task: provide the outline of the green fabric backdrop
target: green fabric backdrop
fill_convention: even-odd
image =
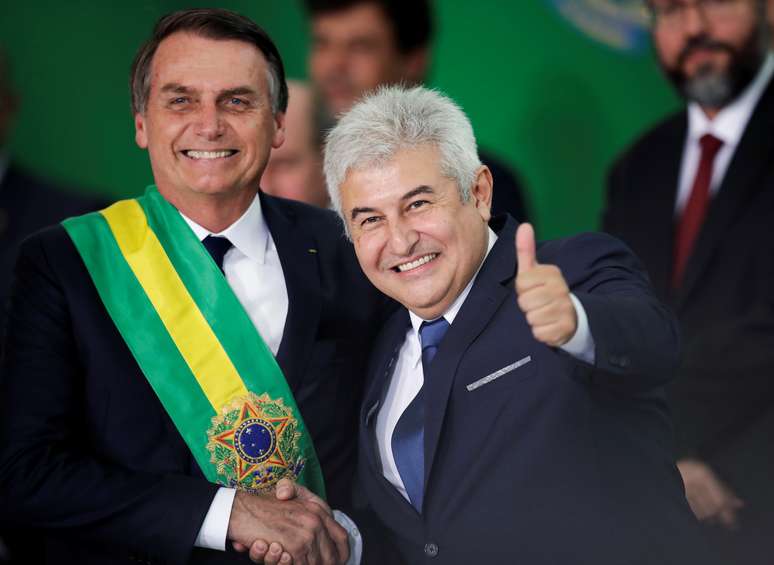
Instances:
[[[472,118],[480,144],[519,169],[541,237],[553,237],[596,228],[603,196],[605,172],[612,158],[647,126],[677,107],[677,100],[661,76],[646,41],[626,50],[626,22],[638,0],[479,0],[472,2],[437,0],[437,33],[429,82],[457,99]],[[26,166],[52,179],[92,192],[118,197],[137,195],[152,180],[146,154],[135,146],[127,83],[132,56],[160,15],[184,7],[214,5],[241,11],[263,25],[277,41],[291,77],[304,78],[308,28],[300,0],[237,0],[211,3],[170,0],[103,2],[70,1],[2,2],[0,6],[0,40],[9,53],[22,106],[10,142],[11,152]]]

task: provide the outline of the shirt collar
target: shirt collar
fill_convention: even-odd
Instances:
[[[264,219],[259,196],[256,194],[255,198],[243,215],[226,229],[216,233],[211,232],[186,216],[181,212],[180,214],[200,241],[204,240],[208,235],[222,236],[228,238],[232,245],[249,258],[263,265],[270,240],[268,227]]]
[[[494,245],[497,240],[497,236],[491,228],[488,228],[488,246],[484,257],[475,273],[464,289],[454,301],[443,315],[447,322],[451,325],[459,312],[473,285],[482,266]],[[419,336],[418,332],[420,326],[425,320],[409,310],[409,314],[413,332],[418,340]]]
[[[688,129],[690,141],[697,141],[705,134],[709,133],[722,140],[725,146],[735,147],[739,142],[750,118],[762,94],[774,73],[774,57],[773,53],[768,53],[761,68],[753,81],[733,102],[721,109],[714,119],[710,120],[697,103],[693,102],[688,105]]]

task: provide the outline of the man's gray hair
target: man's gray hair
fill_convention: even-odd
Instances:
[[[397,152],[403,149],[430,145],[438,148],[440,155],[440,166],[442,174],[456,181],[461,199],[468,201],[477,170],[481,164],[471,123],[458,105],[440,92],[422,87],[386,86],[365,97],[340,118],[339,123],[327,134],[324,158],[324,172],[332,205],[342,218],[340,189],[349,171],[387,164]]]

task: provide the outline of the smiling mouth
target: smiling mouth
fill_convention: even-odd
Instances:
[[[431,254],[424,255],[412,261],[400,264],[391,269],[395,272],[399,272],[403,273],[417,268],[430,262],[436,259],[439,255],[439,253],[429,253]]]
[[[228,150],[209,151],[191,150],[183,150],[182,153],[187,157],[194,160],[210,160],[228,158],[238,153],[238,150],[230,149]]]

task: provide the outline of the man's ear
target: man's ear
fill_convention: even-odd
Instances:
[[[274,116],[275,127],[275,131],[272,140],[272,148],[276,149],[280,147],[284,142],[285,138],[285,124],[286,116],[285,112],[277,112]]]
[[[486,165],[482,165],[477,169],[475,179],[471,189],[471,199],[478,211],[484,221],[488,223],[491,217],[491,206],[493,191],[493,178],[490,170]]]
[[[135,140],[138,146],[143,149],[147,149],[148,145],[146,126],[144,117],[141,113],[137,113],[134,118],[135,132]]]

